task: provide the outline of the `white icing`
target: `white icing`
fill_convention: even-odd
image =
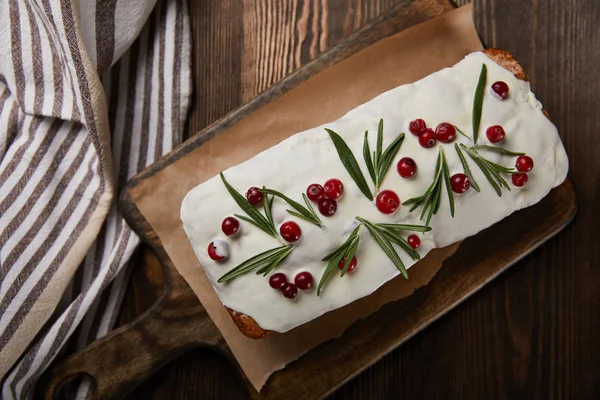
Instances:
[[[223,240],[214,240],[216,241],[212,242],[215,250],[215,254],[219,257],[226,259],[229,257],[229,247],[227,242]],[[219,261],[223,262],[222,260]]]
[[[301,203],[301,195],[311,183],[323,183],[330,178],[339,178],[344,183],[345,193],[339,201],[336,214],[332,218],[321,217],[326,226],[325,230],[286,213],[287,204],[275,198],[273,214],[277,228],[286,220],[294,220],[300,225],[303,233],[297,248],[276,271],[285,273],[290,281],[301,271],[310,271],[316,281],[313,288],[305,292],[301,291],[295,300],[288,300],[278,291],[270,288],[266,277],[250,273],[225,284],[217,283],[218,278],[241,262],[263,251],[279,246],[280,242],[245,222],[238,237],[225,237],[220,230],[221,221],[226,217],[241,212],[217,176],[191,190],[182,203],[181,220],[196,254],[224,305],[253,318],[264,329],[284,332],[324,314],[370,294],[386,282],[400,274],[365,229],[361,229],[361,242],[357,252],[358,269],[341,279],[337,273],[331,277],[320,297],[316,297],[316,286],[326,265],[320,259],[344,241],[355,226],[354,217],[358,215],[374,222],[421,224],[418,210],[410,214],[406,205],[390,216],[383,215],[359,190],[342,165],[325,127],[339,132],[353,151],[367,180],[371,183],[362,155],[363,135],[367,129],[374,149],[378,120],[384,118],[384,148],[401,132],[406,132],[406,138],[380,189],[394,190],[403,201],[422,194],[432,181],[438,146],[425,150],[408,130],[410,120],[422,117],[431,128],[442,122],[451,122],[470,135],[472,102],[482,62],[488,67],[487,87],[499,80],[506,82],[510,89],[509,98],[502,101],[486,90],[478,144],[490,144],[484,130],[491,125],[503,125],[507,136],[500,146],[515,151],[525,152],[534,159],[535,166],[525,187],[505,190],[500,198],[476,165],[467,157],[475,178],[481,189],[479,194],[471,188],[466,194],[455,195],[456,215],[451,218],[446,193],[442,194],[441,210],[431,221],[432,232],[420,235],[422,243],[418,251],[423,257],[433,248],[449,245],[479,232],[519,209],[535,204],[567,177],[568,160],[556,128],[542,113],[542,106],[531,91],[528,83],[517,79],[482,53],[473,53],[453,67],[444,69],[412,84],[397,87],[354,109],[338,120],[294,135],[251,159],[224,172],[228,182],[243,194],[250,186],[265,186],[281,191]],[[207,244],[216,239],[226,240],[230,247],[230,258],[225,262],[215,262],[206,255]],[[413,158],[419,168],[412,179],[402,179],[395,170],[398,159],[406,156]],[[442,144],[451,174],[464,171],[452,144]],[[514,166],[515,158],[485,152],[486,157],[505,166]],[[400,255],[408,268],[415,263],[400,249]],[[472,144],[461,135],[457,135],[455,143]]]

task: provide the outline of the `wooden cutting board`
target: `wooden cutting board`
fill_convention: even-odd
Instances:
[[[521,211],[464,242],[456,254],[446,262],[431,283],[408,298],[387,305],[367,319],[357,322],[340,338],[322,344],[271,377],[259,395],[249,386],[250,394],[256,398],[278,398],[288,395],[290,386],[294,388],[294,396],[301,398],[319,398],[331,392],[434,321],[563,228],[573,217],[576,211],[574,191],[571,182],[567,181],[536,206]],[[93,398],[102,399],[120,398],[182,352],[198,346],[209,346],[220,351],[237,365],[225,342],[190,288],[174,268],[153,231],[125,190],[121,198],[121,207],[129,223],[156,252],[165,268],[165,291],[158,301],[138,319],[70,356],[49,371],[42,381],[46,398],[50,399],[61,385],[82,374],[90,375],[97,382]],[[170,164],[200,145],[208,137],[212,137],[314,74],[383,38],[438,15],[452,6],[439,0],[419,1],[402,1],[389,13],[377,19],[316,60],[297,71],[255,99],[197,135],[176,151],[148,169],[131,183],[130,188]],[[311,385],[300,384],[309,381]]]

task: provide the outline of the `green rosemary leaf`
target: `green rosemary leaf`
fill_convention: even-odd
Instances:
[[[392,262],[398,269],[406,279],[408,279],[408,275],[404,264],[394,248],[387,238],[381,233],[377,229],[373,224],[363,219],[359,220],[364,223],[366,227],[369,231],[380,247]]]
[[[218,283],[223,283],[231,280],[241,275],[251,271],[255,269],[263,264],[271,261],[278,255],[288,247],[292,247],[289,245],[285,245],[272,249],[271,249],[254,256],[238,265],[218,279]]]
[[[411,198],[403,202],[402,205],[405,205],[418,204],[423,201],[423,196],[421,196],[417,197]]]
[[[435,204],[434,197],[436,193],[434,190],[434,193],[430,196],[428,196],[427,200],[424,205],[421,212],[420,219],[421,220],[423,220],[428,211],[432,208],[432,211]],[[427,222],[425,226],[429,226]]]
[[[306,195],[304,192],[302,195],[305,203],[308,209],[312,215],[317,216],[315,209],[313,207]],[[320,223],[320,219],[317,217],[317,220],[318,218]]]
[[[263,266],[255,273],[258,275],[262,274],[268,275],[268,272],[272,271],[271,267],[274,265],[273,269],[279,262],[276,261],[283,255],[281,254],[286,254],[286,257],[292,251],[296,248],[290,245],[287,245],[286,248],[268,257],[268,259],[263,260],[259,263]],[[267,274],[265,274],[265,271],[268,271]],[[291,251],[287,251],[291,249]]]
[[[270,224],[268,220],[252,205],[248,202],[246,198],[236,191],[226,180],[223,174],[224,173],[220,173],[220,177],[226,188],[234,200],[243,211],[254,221],[254,225],[268,234],[274,237],[277,237],[277,233],[274,226]]]
[[[355,238],[351,245],[350,245],[341,260],[345,260],[344,267],[340,273],[340,277],[342,277],[347,273],[350,266],[353,258],[357,250],[359,243],[359,239]]]
[[[373,201],[373,196],[371,192],[360,168],[352,152],[339,134],[327,128],[326,129],[335,146],[342,163],[363,194],[371,201]]]
[[[495,179],[498,184],[504,187],[510,191],[511,189],[507,182],[504,179],[500,174],[500,171],[492,167],[491,168],[487,162],[486,161],[488,160],[483,159],[482,162],[487,165],[490,172]]]
[[[333,271],[337,268],[339,263],[343,257],[343,253],[340,253],[330,260],[319,282],[317,289],[317,296],[321,296],[320,295],[325,284],[331,275]]]
[[[505,167],[501,165],[486,159],[477,153],[478,157],[487,164],[490,168],[503,173],[511,173],[516,172],[514,168]]]
[[[471,147],[471,149],[476,151],[481,150],[485,150],[495,152],[503,155],[518,156],[525,155],[525,153],[521,152],[515,152],[502,148],[493,146],[483,145],[478,145]]]
[[[349,246],[352,241],[358,236],[360,229],[361,225],[358,225],[351,233],[344,243],[343,243],[337,248],[332,252],[325,256],[321,261],[328,261],[333,258],[339,253],[344,251],[347,246]]]
[[[442,163],[443,167],[443,175],[449,201],[451,216],[454,217],[455,210],[454,197],[453,191],[451,187],[450,177],[449,170],[445,156],[442,149],[441,151],[443,159]]]
[[[288,209],[286,210],[289,214],[308,222],[319,226],[318,222],[311,218],[309,218],[299,213]]]
[[[468,153],[473,160],[479,167],[487,179],[493,187],[498,195],[498,196],[502,197],[502,191],[500,187],[496,182],[490,173],[487,166],[480,160],[476,157],[475,156],[474,158],[472,154],[468,152]]]
[[[420,255],[410,245],[406,240],[392,231],[385,229],[381,229],[380,231],[390,242],[401,246],[404,251],[414,260],[420,260]],[[380,224],[376,224],[376,228],[380,228]]]
[[[377,172],[378,180],[378,184],[377,188],[379,188],[393,161],[395,157],[402,145],[405,137],[405,133],[401,133],[385,150],[380,161],[379,168]]]
[[[453,125],[457,132],[463,136],[471,141],[473,140],[461,130],[458,126],[454,125]]]
[[[426,232],[431,231],[431,229],[433,228],[422,225],[402,224],[389,224],[381,223],[376,225],[380,226],[379,227],[390,230],[400,230],[407,231],[422,232]]]
[[[275,259],[269,264],[267,269],[264,271],[263,276],[267,276],[268,275],[282,262],[294,251],[296,247],[292,246],[288,246],[290,247],[284,251]]]
[[[253,220],[245,216],[238,214],[234,214],[234,216],[255,226],[260,229],[266,232],[265,230],[264,230],[264,226],[262,226],[257,223]],[[268,233],[271,235],[270,231],[266,233]]]
[[[356,246],[357,247],[359,243],[359,230],[362,225],[358,225],[344,242],[336,249],[321,260],[329,262],[319,282],[317,290],[317,295],[319,296],[325,284],[334,270],[347,253],[348,254],[352,247]],[[357,250],[354,250],[353,254]]]
[[[480,189],[477,183],[474,178],[462,151],[461,151],[459,146],[455,142],[454,147],[458,155],[460,160],[463,167],[464,172],[468,177],[473,188],[475,190],[480,193]]]
[[[486,84],[487,76],[487,68],[485,64],[483,64],[481,70],[477,86],[476,87],[473,104],[472,120],[473,130],[473,141],[476,145],[477,143],[480,125],[483,103]]]
[[[261,193],[270,194],[280,198],[287,202],[290,206],[294,208],[298,213],[304,217],[304,219],[320,227],[323,225],[320,219],[313,209],[312,210],[305,207],[301,204],[293,200],[282,193],[278,191],[271,189],[261,189]],[[293,215],[299,216],[294,213]],[[290,213],[290,210],[286,210]]]
[[[274,223],[272,215],[272,205],[274,197],[272,195],[269,199],[269,195],[265,195],[264,197],[263,195],[263,208],[265,211],[265,215],[268,221],[271,226],[274,226]],[[267,187],[263,186],[263,190]]]
[[[374,184],[376,184],[376,177],[375,170],[372,158],[368,141],[368,131],[365,131],[363,149],[363,157],[365,162],[367,166],[368,171],[371,177]]]
[[[377,172],[381,163],[383,144],[383,119],[380,119],[378,126],[377,140],[376,147],[376,152],[374,161],[375,163],[375,168]]]
[[[439,179],[434,192],[433,192],[431,197],[432,197],[433,204],[431,210],[431,214],[428,219],[428,221],[430,221],[432,215],[436,215],[440,207],[441,203],[441,197],[443,182],[442,183],[443,175],[443,168],[440,174],[440,179]],[[426,222],[426,225],[429,226],[429,222]]]

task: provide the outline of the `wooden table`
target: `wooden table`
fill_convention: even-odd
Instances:
[[[461,399],[522,398],[594,398],[600,391],[600,248],[600,212],[596,209],[600,204],[600,168],[597,163],[600,154],[600,82],[600,2],[596,0],[474,0],[476,25],[486,46],[506,48],[520,59],[529,73],[535,91],[561,131],[571,162],[571,174],[577,191],[579,210],[575,221],[561,233],[444,317],[339,390],[334,397],[345,398]],[[188,132],[194,133],[255,96],[300,66],[313,59],[362,26],[394,5],[393,0],[191,0],[190,11],[195,54],[193,70],[195,95]],[[130,395],[129,399],[236,399],[245,397],[245,388],[232,366],[212,351],[198,349],[178,358]],[[161,284],[161,270],[144,248],[139,254],[118,324],[130,321],[152,303]]]

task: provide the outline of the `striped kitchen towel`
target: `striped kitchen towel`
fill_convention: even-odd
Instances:
[[[0,0],[0,361],[1,399],[30,399],[37,379],[69,341],[78,348],[107,333],[113,326],[125,288],[128,261],[139,241],[120,215],[116,200],[128,179],[181,142],[190,96],[190,36],[186,2],[180,0]]]

